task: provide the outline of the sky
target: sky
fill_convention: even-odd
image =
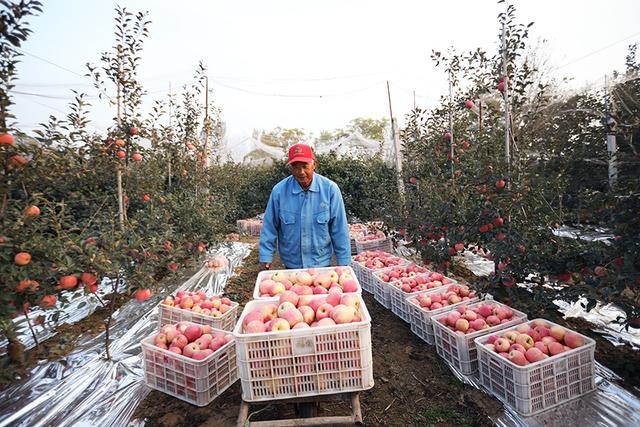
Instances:
[[[401,124],[415,104],[424,108],[433,107],[448,88],[443,68],[436,68],[430,58],[431,49],[465,51],[480,47],[492,53],[499,49],[497,14],[506,7],[494,0],[451,0],[447,1],[403,0],[386,1],[368,0],[211,0],[207,1],[131,0],[45,0],[43,14],[29,19],[33,32],[22,46],[24,54],[19,65],[13,108],[20,130],[29,132],[48,120],[49,115],[66,116],[73,89],[94,96],[98,94],[85,74],[87,62],[98,64],[100,53],[113,47],[116,3],[134,12],[147,10],[152,23],[141,56],[140,80],[149,94],[144,97],[145,108],[186,84],[190,84],[199,60],[207,66],[212,99],[220,106],[230,140],[245,138],[255,129],[300,128],[316,136],[323,130],[343,128],[355,117],[389,117],[386,80],[390,85],[393,112]],[[623,68],[628,45],[640,42],[640,1],[636,0],[512,0],[519,23],[535,22],[530,32],[531,44],[540,43],[556,78],[571,77],[568,87],[577,88],[587,85],[604,85],[604,75]],[[112,124],[116,109],[104,99],[91,98],[92,129],[103,134]]]

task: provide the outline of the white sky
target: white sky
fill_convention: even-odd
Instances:
[[[429,107],[448,89],[444,72],[435,68],[429,56],[432,49],[445,50],[452,45],[459,51],[481,47],[492,53],[498,49],[497,14],[505,7],[494,0],[452,0],[441,2],[418,0],[373,1],[337,0],[308,1],[292,0],[241,0],[213,1],[124,0],[117,3],[132,11],[149,10],[152,23],[142,56],[141,81],[151,94],[146,97],[147,105],[168,91],[170,81],[175,92],[182,85],[189,82],[200,59],[208,66],[213,97],[221,108],[232,139],[248,135],[254,128],[297,127],[314,134],[344,126],[355,117],[379,118],[389,116],[385,80],[390,81],[394,114],[401,120],[413,108],[413,90],[418,106]],[[89,79],[78,76],[86,73],[85,62],[97,64],[101,52],[110,49],[114,42],[115,1],[45,0],[43,15],[30,19],[33,33],[22,47],[25,51],[70,70],[66,71],[29,55],[22,57],[16,90],[41,95],[35,96],[16,94],[14,110],[21,130],[28,131],[47,120],[50,114],[61,117],[68,113],[67,103],[71,88],[96,95]],[[640,41],[640,0],[547,0],[513,1],[519,23],[536,22],[531,30],[531,42],[547,39],[545,52],[556,67],[555,77],[571,77],[575,87],[591,83],[604,84],[604,74],[623,69],[628,45]],[[102,133],[110,124],[116,110],[105,101],[94,99],[91,111],[92,125]]]

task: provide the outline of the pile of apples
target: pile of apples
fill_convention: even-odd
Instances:
[[[242,333],[260,333],[342,324],[362,321],[361,304],[361,297],[357,294],[343,294],[339,288],[332,288],[326,297],[314,297],[307,295],[299,295],[292,291],[285,291],[280,297],[277,305],[273,303],[268,303],[250,312],[242,319]]]
[[[583,336],[557,325],[552,325],[541,318],[533,321],[519,325],[514,329],[503,332],[499,335],[493,335],[489,337],[484,346],[508,360],[517,365],[523,366],[540,361],[584,345],[585,341]]]
[[[375,273],[383,281],[391,284],[406,293],[422,291],[453,283],[453,281],[439,273],[430,271],[424,267],[418,266],[412,263],[404,267],[399,266],[390,268],[391,270]]]
[[[375,270],[398,265],[406,263],[406,260],[395,256],[389,253],[381,251],[365,251],[352,257],[353,261],[357,262],[366,268]]]
[[[208,325],[200,325],[188,322],[181,322],[174,325],[165,325],[161,328],[161,332],[154,337],[154,346],[197,360],[202,360],[212,354],[220,348],[234,339],[233,335],[220,331],[215,331]]]
[[[314,268],[296,272],[278,271],[261,275],[261,280],[259,284],[259,292],[261,297],[282,295],[287,291],[291,291],[298,295],[328,294],[331,289],[336,288],[345,293],[358,292],[359,288],[358,283],[354,277],[350,268],[340,267],[336,267],[329,270],[325,270],[319,271]]]
[[[385,234],[382,232],[378,232],[374,234],[371,234],[363,235],[357,238],[358,243],[359,242],[363,242],[377,240],[386,238]]]
[[[443,307],[460,303],[464,301],[468,301],[475,297],[475,292],[471,291],[468,286],[451,285],[447,289],[440,292],[429,293],[420,294],[413,298],[409,299],[409,302],[419,307],[425,311],[430,311],[439,309]]]
[[[465,305],[461,305],[449,313],[438,318],[436,320],[450,329],[461,335],[470,334],[480,330],[488,329],[492,327],[512,321],[514,316],[513,310],[507,306],[498,303],[488,302],[482,302],[469,306]]]
[[[349,235],[351,239],[354,239],[359,237],[363,235],[367,230],[367,226],[363,224],[359,223],[354,223],[356,224],[349,224]]]
[[[232,303],[229,298],[217,296],[208,297],[203,291],[194,292],[178,291],[175,297],[168,296],[160,303],[164,305],[192,311],[199,314],[216,318],[221,317],[232,308]]]

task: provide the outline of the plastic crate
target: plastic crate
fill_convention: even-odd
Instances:
[[[356,245],[356,253],[359,253],[367,251],[382,251],[386,252],[391,253],[393,249],[392,240],[383,234],[381,238],[371,240],[363,241],[356,239],[355,243]]]
[[[235,340],[230,341],[203,360],[196,360],[156,347],[153,343],[155,335],[144,339],[141,343],[143,355],[143,361],[145,384],[152,388],[198,406],[206,406],[235,382],[239,377],[238,373]],[[229,332],[215,329],[216,332]]]
[[[520,366],[513,363],[484,346],[490,335],[481,336],[475,340],[478,351],[480,382],[495,396],[524,416],[531,416],[555,407],[584,395],[595,390],[595,340],[580,334],[585,340],[585,345],[525,366]],[[552,326],[561,326],[543,319],[536,319],[529,322],[530,326],[536,320],[543,320]],[[499,332],[503,333],[516,328],[510,328]],[[563,327],[567,331],[571,330]]]
[[[456,304],[449,305],[435,310],[426,310],[411,301],[416,295],[412,295],[407,298],[407,305],[410,316],[410,327],[411,331],[422,339],[427,343],[433,345],[435,340],[432,322],[432,317],[449,312],[460,305],[464,304],[468,305],[479,301],[478,296]],[[445,285],[420,293],[424,294],[431,294],[445,292],[451,285]]]
[[[367,390],[374,386],[371,338],[371,318],[360,295],[362,321],[353,323],[283,331],[248,334],[241,333],[242,321],[246,314],[266,304],[277,303],[277,299],[251,301],[246,305],[234,332],[236,342],[242,389],[242,399],[248,402],[255,402]],[[323,298],[322,294],[311,298]]]
[[[185,321],[203,325],[208,325],[213,328],[228,331],[232,331],[235,325],[238,313],[239,304],[232,301],[230,309],[220,317],[213,317],[177,307],[163,304],[159,304],[159,327],[169,324],[174,324]]]
[[[383,270],[387,268],[393,267],[393,266],[385,267],[377,269],[371,269],[366,267],[362,264],[354,261],[352,265],[354,269],[358,269],[360,272],[359,278],[362,288],[375,295],[374,279],[373,274],[378,271]],[[400,260],[399,264],[395,265],[394,266],[405,266],[411,263],[410,261],[403,258],[398,257],[394,256],[393,258],[396,258]]]
[[[478,371],[478,358],[476,346],[474,340],[479,337],[523,323],[527,321],[527,314],[509,307],[513,312],[513,317],[509,322],[474,332],[470,334],[461,335],[456,333],[439,321],[445,316],[441,315],[432,317],[432,323],[434,331],[435,342],[437,353],[450,364],[457,369],[464,375],[471,375]],[[507,307],[506,305],[492,300],[486,300],[484,301],[467,305],[471,308],[482,303],[489,303],[496,304],[502,307]]]
[[[406,322],[410,322],[410,312],[406,300],[410,296],[425,292],[426,291],[409,292],[405,292],[400,289],[396,288],[393,284],[386,282],[379,277],[387,271],[391,271],[394,267],[389,267],[384,269],[378,270],[372,273],[373,292],[376,300],[386,308],[391,309],[393,313]],[[451,282],[447,284],[453,284],[457,283],[455,280],[447,278]],[[419,276],[427,276],[431,273],[420,273]],[[408,265],[400,266],[405,268]]]
[[[278,272],[284,272],[288,274],[298,272],[307,271],[310,269],[289,269],[285,270],[266,270],[259,272],[257,276],[253,294],[253,300],[270,299],[275,297],[273,296],[260,296],[259,285],[265,275],[272,274],[272,275]],[[351,266],[338,266],[344,270],[353,277],[357,284],[357,290],[353,293],[362,294],[362,288],[357,276],[354,270]],[[338,267],[323,267],[314,269],[319,273],[333,271]]]
[[[407,299],[413,296],[431,291],[431,289],[413,292],[405,292],[401,289],[391,284],[381,281],[387,285],[386,289],[389,295],[389,302],[391,311],[403,320],[408,323],[411,321],[411,311]],[[421,273],[420,276],[428,276],[428,273]],[[453,282],[446,285],[455,284],[456,282],[452,280]],[[442,287],[441,285],[440,287],[432,289],[437,289]]]

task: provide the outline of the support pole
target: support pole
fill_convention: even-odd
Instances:
[[[391,123],[391,128],[394,145],[395,158],[397,183],[403,218],[406,218],[404,183],[402,176],[402,169],[401,148],[399,138],[399,131],[397,128],[395,119],[392,112],[392,108],[389,83],[387,80],[387,85],[389,108]]]
[[[607,132],[608,169],[608,176],[609,190],[613,191],[617,183],[618,176],[617,155],[617,146],[615,128],[615,120],[610,116],[609,95],[609,88],[608,77],[605,75],[605,85],[606,89],[605,100],[605,107],[606,111],[605,120],[605,124]]]
[[[124,199],[122,179],[122,167],[120,163],[118,163],[117,170],[117,194],[118,202],[119,222],[120,230],[124,232],[124,223],[125,219],[124,208]],[[118,63],[117,86],[117,124],[119,131],[121,128],[121,73],[120,69],[121,65],[121,46],[118,44]]]
[[[511,173],[510,156],[510,122],[509,115],[510,117],[508,90],[509,85],[508,80],[507,54],[506,37],[506,27],[503,21],[502,28],[502,48],[503,70],[503,93],[505,113],[504,116],[504,139],[505,161],[507,169],[507,178],[510,178]],[[507,186],[510,187],[510,179],[507,179]]]
[[[455,175],[454,156],[455,158],[454,145],[453,118],[453,84],[451,78],[451,72],[449,72],[449,76],[448,80],[449,86],[449,97],[448,116],[450,139],[450,151],[451,173],[451,178],[454,179]]]

